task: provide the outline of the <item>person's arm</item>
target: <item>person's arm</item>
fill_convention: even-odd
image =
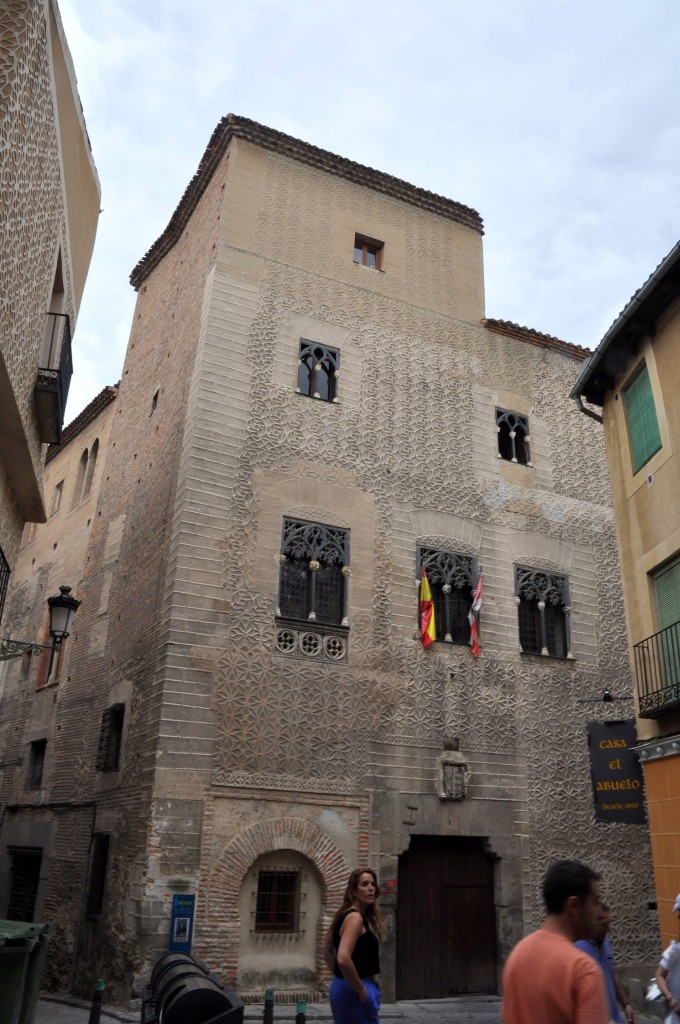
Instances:
[[[360,913],[351,913],[345,918],[340,931],[340,942],[337,953],[337,964],[344,978],[356,993],[363,1005],[366,1001],[368,996],[367,991],[358,974],[352,958],[352,954],[363,929],[363,920]]]
[[[602,1024],[609,1019],[608,1006],[603,973],[593,960],[591,969],[582,973],[578,980],[576,1007],[576,1015],[574,1019],[574,1024]]]
[[[613,975],[616,994],[618,1000],[623,1009],[626,1020],[629,1024],[638,1024],[637,1016],[633,1008],[628,999],[626,991],[621,981],[617,970],[614,970]]]
[[[331,925],[325,936],[323,944],[323,957],[327,967],[331,973],[334,973],[335,961],[335,952],[333,942],[333,925]]]
[[[673,997],[667,984],[668,968],[659,965],[656,974],[656,981],[660,990],[666,999],[670,1010],[676,1013],[680,1012],[680,1003]]]

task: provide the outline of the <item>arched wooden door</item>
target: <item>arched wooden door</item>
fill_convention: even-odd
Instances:
[[[397,999],[444,998],[463,993],[495,993],[497,989],[497,954],[493,859],[484,851],[484,839],[471,837],[447,837],[413,836],[409,850],[399,857],[397,917]]]

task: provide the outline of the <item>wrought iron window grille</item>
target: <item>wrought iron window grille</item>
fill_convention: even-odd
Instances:
[[[496,427],[498,438],[498,458],[514,463],[532,467],[528,418],[508,410],[496,408]]]
[[[120,755],[121,751],[125,709],[125,704],[116,704],[103,711],[99,739],[96,766],[96,771],[106,773],[115,772],[119,770]]]
[[[635,669],[638,693],[640,718],[654,718],[680,707],[680,622],[670,625],[634,645]]]
[[[574,657],[571,648],[570,614],[571,610],[568,581],[566,576],[545,571],[515,566],[515,598],[518,608],[519,639],[521,653],[569,659]]]
[[[468,644],[470,640],[470,623],[468,617],[479,576],[476,560],[472,556],[461,555],[450,551],[421,547],[418,549],[417,568],[417,582],[419,583],[423,567],[425,568],[432,592],[434,607],[437,640],[455,644]]]
[[[314,623],[313,630],[323,630],[323,625],[348,627],[348,582],[351,572],[349,561],[349,531],[341,528],[284,518],[280,559],[279,594],[276,618],[300,622]]]
[[[1,548],[0,549],[0,621],[2,618],[3,610],[8,588],[10,575],[10,569],[7,561]]]
[[[296,392],[302,395],[324,401],[334,403],[338,403],[338,391],[340,360],[340,354],[338,350],[301,338],[298,364],[297,385]]]
[[[290,870],[260,870],[258,874],[255,917],[255,932],[299,932],[301,875],[300,871]]]

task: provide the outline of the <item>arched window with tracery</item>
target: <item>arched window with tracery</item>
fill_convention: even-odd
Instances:
[[[496,408],[496,426],[498,437],[498,458],[508,461],[532,467],[528,417],[504,409]]]
[[[79,461],[77,476],[72,501],[72,508],[76,506],[81,500],[87,470],[89,453],[87,447],[83,452]]]
[[[458,644],[468,644],[470,639],[470,623],[468,618],[479,574],[475,560],[471,556],[461,555],[451,551],[420,547],[418,554],[417,578],[420,579],[422,568],[425,568],[433,597],[437,640]]]
[[[337,402],[340,355],[339,350],[301,338],[300,345],[297,384],[297,392],[303,395],[328,402]]]
[[[349,567],[349,530],[290,518],[284,518],[280,563],[278,615],[284,618],[312,621],[318,624],[348,625],[347,607]]]
[[[520,650],[524,653],[563,658],[572,658],[570,624],[570,602],[568,580],[567,576],[545,571],[515,566],[515,591],[518,615]]]
[[[93,444],[89,454],[83,487],[82,496],[83,499],[88,496],[91,490],[98,454],[99,442],[97,438]]]

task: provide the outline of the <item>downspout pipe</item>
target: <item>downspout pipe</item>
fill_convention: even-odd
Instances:
[[[585,406],[580,395],[574,394],[572,396],[576,404],[578,410],[603,425],[603,417]]]

